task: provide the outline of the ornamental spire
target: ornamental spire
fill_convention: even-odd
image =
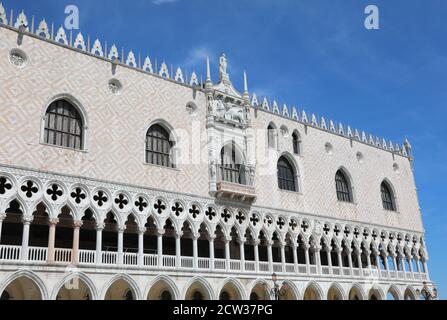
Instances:
[[[206,59],[206,82],[205,84],[206,88],[210,88],[212,85],[211,75],[210,66],[210,61],[208,56]]]

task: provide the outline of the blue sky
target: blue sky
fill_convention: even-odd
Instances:
[[[415,155],[415,174],[426,231],[430,257],[429,267],[432,279],[438,282],[441,296],[446,299],[447,281],[443,271],[447,260],[445,249],[447,218],[441,206],[447,197],[445,182],[447,178],[447,128],[445,124],[447,113],[447,50],[445,18],[447,14],[447,3],[443,0],[367,0],[184,0],[134,0],[130,1],[110,0],[3,0],[4,7],[16,10],[24,8],[27,14],[34,14],[38,20],[44,17],[58,26],[64,22],[64,7],[69,4],[76,4],[80,11],[80,27],[82,32],[133,51],[186,68],[203,74],[203,57],[209,55],[213,61],[214,80],[217,80],[217,58],[221,52],[225,52],[230,61],[229,71],[237,88],[242,88],[242,72],[247,69],[251,91],[289,105],[294,105],[385,138],[400,142],[406,137],[412,142]],[[380,8],[380,30],[369,31],[364,28],[364,8],[371,3]]]

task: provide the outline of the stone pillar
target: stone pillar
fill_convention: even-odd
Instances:
[[[165,232],[165,230],[164,229],[160,229],[158,230],[157,239],[157,253],[158,258],[157,260],[159,269],[163,267],[163,236]],[[177,251],[177,247],[176,245],[176,249]]]
[[[339,264],[340,271],[340,275],[343,275],[343,267],[342,252],[340,248],[337,248],[338,266]]]
[[[226,267],[226,271],[229,271],[230,269],[230,262],[231,258],[230,253],[230,243],[232,238],[230,237],[225,237],[225,251]]]
[[[21,251],[22,249],[21,256],[21,260],[26,261],[28,260],[28,252],[29,238],[29,234],[30,226],[33,220],[33,217],[31,217],[27,216],[22,218],[23,227],[22,240],[22,246]]]
[[[124,225],[118,227],[118,259],[117,263],[119,266],[123,265],[123,239],[124,231],[126,230],[126,226]]]
[[[273,268],[273,263],[272,246],[273,245],[272,241],[267,241],[267,249],[268,257],[269,271],[272,273],[274,269]]]
[[[365,254],[366,254],[367,262],[367,268],[370,270],[372,270],[371,259],[371,253],[370,251],[366,251]]]
[[[309,247],[307,246],[304,247],[305,255],[306,270],[306,274],[309,274],[310,270],[309,272],[310,268],[309,270],[310,265],[309,252]]]
[[[321,275],[322,273],[321,257],[320,252],[321,248],[320,246],[316,246],[315,250],[314,248],[315,261],[317,269],[317,274]]]
[[[286,263],[285,250],[286,242],[281,242],[281,258],[282,266],[282,270],[285,274],[286,270]]]
[[[3,213],[1,214],[0,215],[0,243],[1,243],[2,227],[3,222],[6,217],[6,215],[7,214]]]
[[[176,266],[177,268],[181,268],[181,237],[183,236],[183,232],[178,232],[180,233],[176,233],[175,237],[176,243],[175,247],[176,251]]]
[[[253,247],[254,245],[254,249],[255,265],[255,270],[257,274],[259,271],[259,248],[260,241],[258,240],[254,240]]]
[[[297,244],[294,241],[293,246],[293,257],[295,273],[297,274],[299,273],[298,260],[297,250],[298,248]]]
[[[363,268],[362,264],[361,251],[359,250],[357,250],[357,256],[359,268],[360,274],[363,278]]]
[[[193,237],[193,268],[195,271],[198,270],[198,239],[200,238],[200,234],[194,234]]]
[[[392,256],[393,259],[394,269],[396,272],[399,271],[398,268],[397,260],[397,256],[398,255],[394,254]]]
[[[146,228],[144,227],[138,229],[138,266],[142,267],[144,264],[144,235],[146,231]]]
[[[417,274],[418,273],[420,274],[421,272],[419,260],[419,257],[415,256],[417,270]]]
[[[245,240],[239,240],[240,254],[241,268],[241,272],[244,272],[245,270]]]
[[[102,231],[104,230],[105,226],[105,224],[103,223],[99,223],[96,227],[96,264],[102,264]]]
[[[214,252],[214,241],[216,236],[214,235],[210,236],[209,237],[209,246],[210,264],[210,270],[214,270],[214,259],[215,255]]]
[[[325,250],[326,252],[328,264],[329,270],[329,274],[331,275],[333,274],[332,267],[332,263],[331,250],[330,246],[325,248],[327,250]]]
[[[412,275],[413,278],[414,274],[412,259],[413,259],[411,255],[408,255],[407,257],[409,264],[410,271]]]
[[[83,223],[82,221],[74,221],[73,228],[73,240],[72,259],[72,264],[78,264],[79,262],[79,247],[80,229]]]
[[[47,263],[51,263],[50,264],[55,262],[55,242],[56,226],[59,222],[59,218],[49,219],[49,231],[48,244],[48,248]]]
[[[406,271],[405,260],[406,259],[404,255],[400,255],[399,258],[400,258],[401,268],[405,278],[406,275]]]

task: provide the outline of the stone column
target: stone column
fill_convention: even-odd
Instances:
[[[73,228],[73,240],[72,259],[72,264],[78,264],[79,262],[79,243],[80,233],[80,229],[83,223],[82,221],[74,221]]]
[[[144,235],[146,231],[146,228],[144,227],[138,229],[138,266],[142,267],[144,264]]]
[[[158,230],[157,239],[157,245],[158,267],[161,268],[163,267],[163,235],[165,234],[165,230],[164,229],[160,229]],[[176,245],[176,249],[177,251],[177,247]]]
[[[285,250],[286,242],[282,242],[280,243],[281,247],[281,255],[282,269],[285,274],[286,271],[286,263]]]
[[[293,245],[293,257],[295,273],[298,274],[299,272],[298,261],[298,257],[297,252],[298,246],[295,242],[294,240]]]
[[[123,265],[123,254],[124,256],[123,249],[123,239],[124,231],[126,230],[126,226],[124,224],[123,226],[119,226],[117,232],[118,230],[118,259],[117,263],[119,266]]]
[[[177,268],[181,268],[181,237],[183,236],[183,232],[179,231],[181,232],[175,234],[175,238],[176,242],[175,246],[176,252],[176,266]]]
[[[0,244],[1,242],[2,228],[2,224],[5,218],[6,218],[6,214],[5,213],[1,213],[3,214],[0,214]]]
[[[210,264],[210,270],[214,270],[214,256],[215,258],[214,249],[214,241],[216,237],[215,235],[210,235],[209,238],[209,246]]]
[[[198,269],[198,240],[200,237],[200,233],[193,235],[193,268],[196,272]]]
[[[406,270],[405,261],[405,257],[404,255],[400,255],[399,257],[402,271],[404,275],[404,279],[406,276]]]
[[[102,264],[102,232],[104,229],[105,228],[105,224],[103,223],[98,223],[96,227],[96,264]]]
[[[417,256],[415,256],[417,270],[417,274],[418,273],[420,274],[421,272],[419,260],[419,257]]]
[[[363,268],[362,264],[361,251],[359,250],[357,250],[357,256],[359,268],[360,274],[363,278]]]
[[[398,269],[397,259],[397,256],[398,255],[394,254],[392,256],[393,259],[394,269],[396,272],[396,274],[399,270]]]
[[[268,257],[269,271],[272,273],[274,269],[273,268],[273,263],[272,248],[273,242],[271,241],[267,241],[267,249]]]
[[[331,275],[333,274],[332,267],[332,263],[331,250],[330,246],[325,248],[327,250],[325,250],[326,252],[328,264],[329,270],[329,274]]]
[[[21,251],[22,249],[21,256],[21,260],[26,261],[28,260],[28,252],[29,238],[29,234],[30,226],[33,220],[32,216],[26,216],[22,218],[23,227],[22,240],[22,246]]]
[[[230,253],[230,243],[232,239],[231,237],[225,237],[225,251],[226,267],[226,271],[229,271],[230,269],[230,262],[231,258]]]
[[[254,240],[253,247],[254,245],[254,249],[255,265],[255,270],[257,274],[259,271],[259,248],[260,240]]]
[[[245,240],[241,239],[240,241],[239,239],[240,254],[241,268],[241,272],[244,272],[245,270]]]
[[[306,274],[309,274],[310,272],[310,266],[309,249],[311,249],[307,246],[306,246],[303,248],[305,252],[305,258],[306,270]]]
[[[49,231],[48,244],[48,248],[47,263],[51,264],[55,262],[55,240],[56,226],[59,222],[59,218],[49,219]]]
[[[340,273],[341,277],[343,274],[343,265],[342,254],[342,250],[339,248],[337,248],[338,266],[339,264]]]
[[[412,259],[413,259],[411,255],[409,255],[408,254],[407,259],[409,263],[409,268],[412,275],[412,277],[414,277],[414,273]]]
[[[367,268],[370,270],[372,270],[371,259],[371,253],[368,249],[365,253],[366,254],[367,262]]]
[[[321,246],[316,246],[314,250],[315,261],[317,270],[317,274],[321,275],[322,273],[321,256],[320,254]]]

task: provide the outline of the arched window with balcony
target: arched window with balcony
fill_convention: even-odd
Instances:
[[[278,160],[277,169],[278,183],[279,189],[287,191],[298,192],[297,183],[296,170],[290,161],[284,156],[283,156]]]
[[[396,206],[395,197],[391,187],[388,182],[384,181],[383,181],[381,185],[381,192],[382,202],[384,210],[391,211],[396,211]]]
[[[59,99],[54,101],[53,101],[47,109],[45,114],[44,123],[43,142],[47,144],[62,147],[78,150],[83,150],[84,148],[85,132],[84,134],[85,124],[81,112],[71,103],[65,99]]]
[[[175,143],[172,138],[170,131],[160,124],[158,123],[151,126],[148,130],[146,134],[146,163],[160,166],[164,167],[175,168],[174,154],[173,153]]]
[[[336,189],[337,197],[338,201],[352,203],[353,201],[353,197],[351,183],[348,177],[344,171],[342,170],[338,170],[335,177]]]

